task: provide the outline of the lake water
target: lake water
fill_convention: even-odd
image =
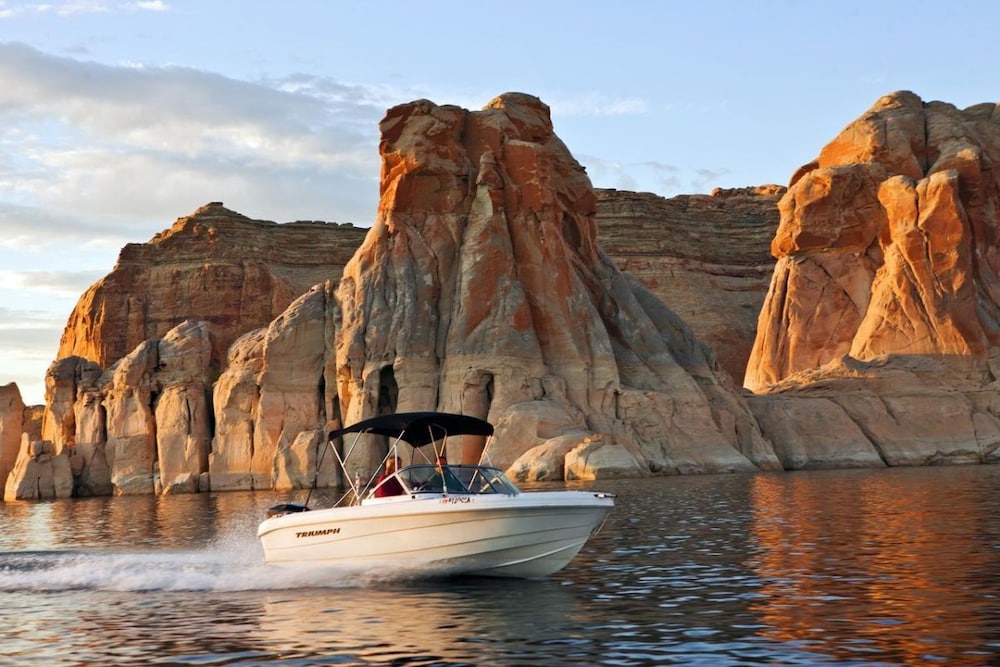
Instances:
[[[473,579],[401,582],[385,571],[360,577],[326,569],[288,570],[266,565],[253,532],[266,507],[280,500],[303,500],[304,494],[234,493],[0,504],[0,665],[713,665],[1000,665],[1000,466],[962,467],[680,477],[583,485],[619,493],[618,504],[603,529],[568,568],[544,581]]]

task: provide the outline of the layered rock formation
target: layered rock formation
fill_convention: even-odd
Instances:
[[[777,185],[764,187],[717,190],[710,195],[683,195],[668,199],[652,194],[597,189],[597,214],[598,242],[620,269],[637,278],[690,326],[696,338],[714,351],[719,364],[741,385],[755,337],[757,321],[775,264],[769,249],[778,225],[778,202],[786,189]]]
[[[368,231],[348,225],[314,222],[277,223],[250,219],[215,202],[204,206],[144,244],[128,244],[121,252],[114,271],[87,289],[71,315],[60,344],[57,359],[78,355],[105,369],[146,340],[159,338],[186,319],[206,322],[212,326],[215,358],[224,359],[230,343],[247,331],[267,324],[312,285],[337,277]]]
[[[78,463],[72,470],[74,491],[81,495],[131,494],[208,490],[208,460],[214,431],[212,386],[226,363],[229,344],[248,331],[266,325],[312,284],[337,277],[367,231],[352,226],[317,222],[276,223],[251,219],[211,202],[146,243],[125,246],[114,271],[84,293],[70,317],[61,342],[59,357],[46,374],[46,408],[42,435],[56,457],[64,455]],[[11,411],[0,406],[0,416]]]
[[[492,460],[522,478],[594,477],[604,468],[587,464],[597,458],[620,474],[741,470],[773,465],[774,458],[747,410],[723,373],[716,372],[684,324],[636,280],[620,272],[596,243],[596,196],[585,173],[553,131],[547,106],[529,95],[505,94],[477,112],[420,101],[391,109],[381,123],[382,191],[377,222],[345,270],[337,293],[340,311],[336,356],[337,395],[345,424],[389,410],[439,409],[485,417],[498,426]],[[462,458],[476,458],[475,445],[467,445]]]
[[[901,92],[884,97],[822,150],[818,159],[800,169],[780,203],[781,221],[771,249],[778,259],[744,384],[757,392],[781,392],[752,402],[766,432],[773,435],[786,466],[864,464],[882,461],[890,465],[998,460],[1000,433],[992,359],[1000,341],[1000,289],[998,243],[1000,227],[1000,109],[994,103],[961,110],[941,102],[925,103],[913,93]],[[807,435],[788,425],[816,415],[832,426]],[[841,446],[847,432],[853,447]]]

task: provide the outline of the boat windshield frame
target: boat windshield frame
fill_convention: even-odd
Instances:
[[[377,489],[391,479],[395,478],[404,490],[403,496],[416,496],[422,494],[461,495],[501,495],[514,496],[520,493],[519,488],[497,467],[481,465],[459,465],[413,464],[404,467],[382,481],[368,493],[368,497],[375,497]]]
[[[386,436],[393,439],[381,464],[386,467],[390,457],[399,462],[399,443],[408,443],[416,452],[429,445],[435,458],[442,464],[458,470],[464,467],[497,470],[490,465],[452,466],[443,460],[446,451],[445,442],[449,436],[479,436],[487,439],[480,460],[481,464],[495,431],[491,423],[475,417],[460,414],[425,411],[396,413],[370,418],[339,429],[329,431],[327,445],[336,457],[345,482],[349,488],[335,503],[335,507],[357,504],[370,498],[381,498],[413,494],[418,491],[406,485],[406,480],[398,476],[405,468],[390,474],[376,470],[367,477],[367,483],[363,484],[358,470],[349,475],[347,462],[364,435]],[[476,493],[469,492],[466,484],[455,478],[444,483],[439,475],[437,494],[475,495],[491,493],[518,494],[519,490],[499,469],[487,479],[497,482],[481,486],[473,471],[468,474],[468,482],[478,488]],[[356,436],[345,452],[341,452],[334,442],[349,434]],[[396,488],[385,488],[387,482]],[[397,485],[404,485],[402,494]],[[424,459],[428,459],[427,455],[421,452]],[[478,477],[486,478],[484,472]],[[431,469],[439,464],[430,464]]]

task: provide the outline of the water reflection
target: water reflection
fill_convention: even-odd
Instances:
[[[20,526],[18,531],[5,531],[0,538],[0,551],[35,550],[73,548],[73,544],[102,545],[109,547],[125,546],[137,549],[182,548],[214,541],[225,535],[253,536],[266,507],[274,502],[275,494],[237,493],[226,494],[195,494],[168,496],[103,497],[32,503],[26,502],[0,503],[0,508],[8,520]]]
[[[72,665],[96,664],[397,665],[539,664],[580,665],[927,664],[1000,665],[1000,466],[975,468],[817,472],[776,475],[729,475],[599,483],[620,497],[604,528],[563,572],[541,581],[396,579],[393,572],[352,573],[322,568],[283,568],[266,564],[254,532],[265,508],[277,502],[303,501],[304,495],[234,493],[155,497],[100,498],[0,505],[0,592],[6,613],[19,622],[0,625],[1,662]],[[321,507],[334,499],[318,492],[311,503]]]
[[[92,604],[80,610],[61,624],[62,629],[73,637],[71,653],[77,664],[104,664],[131,665],[165,663],[228,664],[236,659],[267,656],[266,652],[256,649],[255,635],[262,604],[255,597],[237,594],[208,596],[194,596],[187,594],[141,596],[125,594],[87,596]],[[57,652],[51,664],[67,664],[64,649],[62,657]],[[215,656],[212,660],[206,660],[206,656]]]
[[[751,606],[767,628],[763,634],[778,641],[806,640],[843,659],[861,659],[870,654],[906,665],[940,662],[955,665],[985,665],[984,652],[967,648],[986,638],[999,636],[1000,603],[994,592],[1000,579],[1000,539],[996,524],[984,525],[996,503],[995,487],[968,483],[969,470],[953,469],[947,478],[938,473],[932,483],[919,483],[928,471],[898,470],[876,475],[866,472],[815,473],[807,475],[758,475],[753,478],[752,491],[754,555],[747,561],[760,579],[762,597]]]

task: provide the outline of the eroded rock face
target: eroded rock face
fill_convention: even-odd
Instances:
[[[941,102],[925,103],[910,92],[887,95],[825,147],[817,160],[800,169],[779,205],[782,220],[771,247],[778,260],[744,384],[753,391],[771,394],[751,401],[764,432],[786,444],[777,451],[786,467],[864,463],[875,454],[888,466],[1000,461],[1000,442],[994,364],[1000,332],[998,233],[1000,226],[1000,158],[1000,108],[988,103],[961,110]],[[842,434],[856,427],[854,450],[831,442],[833,427],[812,433],[779,425],[793,415],[821,414],[826,424],[843,424]]]
[[[104,403],[107,415],[107,435],[106,452],[116,495],[131,495],[152,494],[157,490],[156,479],[157,472],[156,431],[153,401],[153,375],[157,362],[157,340],[150,340],[141,344],[109,370],[110,382],[105,394]]]
[[[201,474],[208,472],[208,459],[212,437],[211,370],[218,365],[213,357],[212,327],[206,323],[187,320],[171,330],[158,344],[155,381],[159,391],[154,404],[154,418],[156,426],[156,446],[159,480],[163,493],[208,491],[200,488]]]
[[[20,449],[21,436],[24,430],[24,418],[25,406],[21,397],[19,389],[15,383],[10,383],[0,387],[0,484],[6,484],[7,477],[13,468]]]
[[[102,496],[111,494],[110,468],[106,454],[106,412],[103,405],[104,391],[101,369],[94,363],[79,357],[69,357],[53,362],[46,375],[46,403],[42,427],[42,437],[53,445],[57,453],[65,453],[73,463],[74,493],[80,496]]]
[[[514,469],[520,479],[563,478],[566,454],[585,446],[590,460],[600,459],[599,447],[628,451],[631,457],[607,456],[610,461],[634,461],[633,474],[749,470],[777,463],[739,395],[715,372],[686,326],[639,283],[621,273],[598,246],[595,225],[596,196],[585,173],[553,131],[547,107],[535,97],[505,93],[476,113],[423,100],[390,109],[381,124],[383,171],[378,220],[343,274],[337,294],[341,315],[336,352],[337,394],[344,424],[389,411],[436,409],[485,417],[498,426],[492,462]],[[479,452],[469,444],[448,456],[465,459]]]
[[[597,218],[598,242],[621,269],[638,279],[687,323],[697,339],[711,347],[720,365],[741,385],[756,333],[757,319],[768,290],[775,263],[769,248],[779,222],[778,202],[786,189],[779,186],[763,186],[754,188],[718,189],[710,195],[684,195],[666,199],[653,194],[597,189]]]
[[[1000,333],[1000,285],[997,237],[1000,221],[1000,176],[992,166],[1000,163],[1000,113],[994,105],[981,105],[964,110],[939,102],[925,103],[912,93],[901,92],[884,97],[822,150],[818,159],[801,170],[780,203],[781,223],[771,247],[778,261],[770,291],[759,319],[758,334],[744,385],[758,392],[784,379],[846,356],[867,362],[887,355],[929,355],[967,367],[983,367]]]
[[[239,339],[230,350],[229,367],[216,384],[214,394],[216,429],[209,466],[212,489],[217,490],[278,488],[283,489],[333,486],[340,483],[333,455],[326,452],[327,415],[335,412],[335,383],[327,381],[334,337],[333,283],[329,281],[315,287],[300,297],[265,329],[256,330]]]
[[[264,480],[269,488],[309,488],[316,479],[317,485],[328,486],[339,480],[334,475],[334,456],[323,456],[323,449],[327,446],[325,425],[334,399],[335,385],[328,381],[328,363],[336,336],[334,318],[333,283],[329,281],[315,287],[300,297],[268,327],[263,340],[264,367],[259,377],[260,396],[255,424],[255,459],[269,464],[270,476]],[[318,473],[317,466],[321,458],[325,461]]]
[[[209,470],[212,488],[217,491],[267,488],[270,478],[270,462],[263,457],[256,445],[255,425],[258,411],[260,390],[257,378],[263,368],[263,340],[267,329],[261,328],[248,333],[237,340],[230,348],[227,367],[214,386],[213,397],[216,425],[209,462]]]
[[[80,356],[105,369],[147,340],[160,338],[184,320],[205,321],[214,327],[214,357],[223,361],[229,346],[240,335],[267,324],[312,285],[337,277],[367,231],[348,225],[315,222],[278,223],[250,219],[215,202],[204,206],[144,244],[130,244],[121,251],[115,270],[87,290],[72,313],[61,341],[58,357]]]
[[[43,440],[31,440],[25,432],[22,437],[19,454],[4,487],[4,500],[35,500],[65,498],[71,497],[73,490],[73,478],[68,452],[56,453],[53,443]]]

